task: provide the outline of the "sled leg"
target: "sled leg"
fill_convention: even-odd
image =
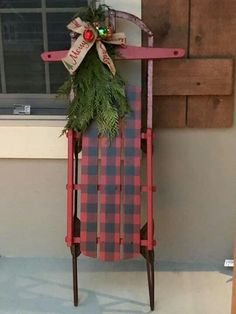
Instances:
[[[154,251],[147,251],[146,263],[147,265],[147,273],[149,290],[150,304],[151,310],[154,311],[154,307],[155,283],[154,266]]]
[[[79,244],[73,244],[71,248],[72,259],[73,279],[73,288],[74,306],[78,306],[79,301],[78,296],[78,270],[77,259],[81,253]],[[73,235],[79,237],[80,235],[80,221],[78,217],[77,216],[78,193],[77,189],[74,192],[74,205],[73,226]],[[81,150],[81,140],[75,142],[74,152],[75,158],[75,176],[74,174],[75,180],[75,184],[78,184],[78,155]]]
[[[150,306],[152,311],[154,310],[155,296],[155,282],[154,263],[154,250],[148,250],[146,247],[142,246],[140,248],[140,254],[145,258],[147,267],[148,286],[149,288]],[[141,240],[147,240],[147,236],[148,224],[146,223],[142,228],[140,232],[140,236]]]
[[[78,299],[78,272],[77,259],[80,255],[81,253],[79,244],[73,244],[71,247],[72,260],[73,278],[73,288],[74,302],[74,306],[76,306],[77,307],[79,302]],[[74,228],[75,236],[78,236],[80,233],[80,221],[76,216],[74,219]]]
[[[74,306],[78,307],[78,277],[77,264],[77,260],[76,247],[75,246],[77,245],[73,245],[71,249],[72,255],[72,260],[73,278],[73,290],[74,302]]]

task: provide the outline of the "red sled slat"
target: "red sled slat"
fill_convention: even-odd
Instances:
[[[67,135],[68,139],[68,151],[67,172],[67,234],[66,241],[68,246],[72,246],[73,240],[73,214],[74,194],[73,188],[74,180],[74,154],[73,156],[74,142],[73,131],[69,130]]]
[[[98,192],[97,188],[98,184],[98,141],[96,124],[94,122],[91,126],[83,136],[82,145],[81,173],[81,211],[80,215],[81,225],[81,251],[84,255],[92,257],[97,257],[97,220],[98,216],[97,212],[98,208]]]
[[[140,252],[140,239],[141,217],[141,195],[140,191],[141,185],[141,116],[141,90],[137,87],[128,87],[127,93],[129,104],[131,105],[132,111],[126,121],[123,132],[124,150],[124,178],[123,201],[123,223],[124,245],[123,250],[124,260],[138,256]]]
[[[99,259],[105,261],[116,261],[120,260],[120,217],[121,195],[120,187],[121,183],[120,169],[121,165],[121,139],[119,135],[111,140],[105,137],[101,138],[101,168],[100,191],[100,240]]]

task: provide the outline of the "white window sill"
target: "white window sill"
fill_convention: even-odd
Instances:
[[[60,127],[64,127],[64,126],[66,122],[66,116],[42,115],[0,115],[0,126],[49,126],[56,127],[56,126]]]
[[[0,116],[0,159],[67,159],[67,143],[66,136],[60,136],[66,121],[66,116]]]
[[[66,116],[47,115],[0,115],[0,120],[41,120],[39,121],[46,120],[65,120]]]

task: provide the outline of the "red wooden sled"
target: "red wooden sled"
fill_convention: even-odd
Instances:
[[[153,136],[152,119],[153,59],[178,58],[183,57],[185,53],[183,49],[173,49],[153,48],[153,34],[139,18],[124,12],[109,10],[110,23],[115,28],[116,18],[122,18],[135,23],[148,35],[148,47],[133,47],[129,46],[120,48],[117,59],[122,60],[148,60],[147,93],[147,120],[145,131],[141,132],[141,89],[136,87],[127,87],[127,95],[133,111],[120,128],[120,134],[110,143],[107,138],[97,136],[96,124],[92,124],[86,133],[82,136],[72,130],[68,131],[68,171],[67,194],[67,232],[66,241],[71,250],[73,261],[73,273],[74,305],[78,306],[77,257],[82,253],[87,256],[96,257],[104,261],[117,261],[121,259],[130,259],[142,254],[146,260],[151,310],[154,310],[154,248],[156,243],[154,239],[153,196],[155,189],[153,185]],[[41,57],[45,61],[59,61],[66,56],[67,51],[44,52]],[[145,154],[146,174],[145,182],[141,182],[141,164],[142,154],[141,141],[145,142],[146,150]],[[147,223],[141,228],[141,201],[143,193],[147,193],[147,201],[145,212]],[[82,158],[79,166],[78,160],[78,154],[82,149]],[[80,192],[80,203],[78,198]]]

